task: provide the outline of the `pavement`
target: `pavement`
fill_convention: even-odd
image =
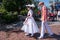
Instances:
[[[48,22],[49,26],[50,26],[52,31],[55,35],[53,37],[49,37],[48,34],[47,30],[46,32],[45,30],[45,38],[41,39],[36,38],[40,36],[40,33],[33,34],[35,35],[32,37],[23,35],[26,34],[20,30],[23,24],[23,21],[19,21],[21,22],[17,22],[10,24],[6,24],[0,25],[0,40],[60,40],[60,21],[52,21],[54,22],[50,21]],[[37,24],[40,30],[41,25],[41,21],[36,21]],[[22,20],[23,20],[23,19],[22,18]]]
[[[58,21],[57,22],[48,22],[50,27],[50,26],[52,31],[55,35],[53,37],[50,37],[47,35],[48,34],[46,30],[45,35],[47,37],[43,39],[37,39],[38,36],[41,34],[38,34],[38,36],[37,36],[37,34],[34,34],[34,36],[33,37],[27,36],[24,35],[25,33],[20,30],[21,27],[20,26],[22,26],[22,22],[18,22],[10,25],[7,25],[7,27],[8,29],[6,30],[4,29],[4,30],[0,30],[0,40],[60,40],[60,22]],[[39,22],[37,21],[38,26],[39,25],[39,30],[41,26],[41,22]],[[11,29],[11,30],[7,30],[10,29],[10,28],[8,28],[9,26],[15,26],[13,27],[14,29]],[[16,27],[16,28],[14,28],[14,27]],[[12,27],[11,28],[12,28]],[[1,28],[0,29],[1,29]]]

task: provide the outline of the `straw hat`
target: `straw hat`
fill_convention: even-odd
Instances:
[[[30,4],[26,5],[26,7],[35,7],[35,5],[33,4]]]
[[[39,2],[38,6],[39,5],[41,5],[45,3],[43,2]]]

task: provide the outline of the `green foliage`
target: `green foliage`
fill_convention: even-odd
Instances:
[[[13,22],[15,19],[15,22],[17,18],[18,20],[18,17],[17,12],[11,13],[13,12],[6,12],[2,14],[2,19],[6,21],[4,22],[10,23],[8,22]]]
[[[0,18],[1,18],[3,22],[7,22],[8,23],[13,21],[17,19],[18,19],[18,13],[16,12],[11,13],[13,12],[9,12],[6,10],[5,9],[2,4],[0,7]]]
[[[34,10],[34,15],[33,13],[34,18],[40,18],[41,16],[41,14],[38,14],[38,10],[39,11],[36,7]]]
[[[20,15],[26,16],[27,14],[27,10],[25,9],[26,10],[22,10],[20,13]]]
[[[6,11],[2,5],[0,5],[0,13],[2,13],[6,12]]]
[[[25,0],[26,4],[32,4],[33,2],[33,0]]]
[[[16,4],[14,0],[3,0],[3,4],[5,9],[8,11],[16,11],[17,9],[17,8]]]
[[[21,11],[23,9],[25,9],[25,5],[28,3],[31,3],[33,1],[31,0],[3,0],[2,3],[3,1],[4,8],[8,11],[18,11],[20,7]]]
[[[36,13],[37,15],[38,10],[36,7],[34,10],[35,15]]]
[[[20,11],[20,15],[27,15],[26,5],[25,7],[26,4],[31,4],[32,2],[32,0],[2,0],[2,5],[0,5],[0,14],[1,14],[0,18],[2,18],[2,20],[6,20],[4,21],[8,23],[18,19],[18,14]]]

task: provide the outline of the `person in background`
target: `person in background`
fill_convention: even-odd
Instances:
[[[41,22],[42,20],[41,27],[41,33],[40,37],[37,38],[44,38],[44,35],[46,29],[51,37],[53,35],[53,33],[48,25],[47,20],[48,15],[47,17],[48,11],[45,5],[44,6],[44,2],[39,2],[39,4],[38,5],[42,7],[41,10],[42,14],[41,15]]]
[[[57,16],[58,14],[57,18],[59,21],[60,15],[60,9],[59,9],[58,13]]]
[[[54,20],[57,20],[57,15],[58,13],[56,9],[54,9]]]

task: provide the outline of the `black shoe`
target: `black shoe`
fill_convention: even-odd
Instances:
[[[49,37],[53,37],[57,35],[55,34],[51,34],[53,35],[49,35]]]

